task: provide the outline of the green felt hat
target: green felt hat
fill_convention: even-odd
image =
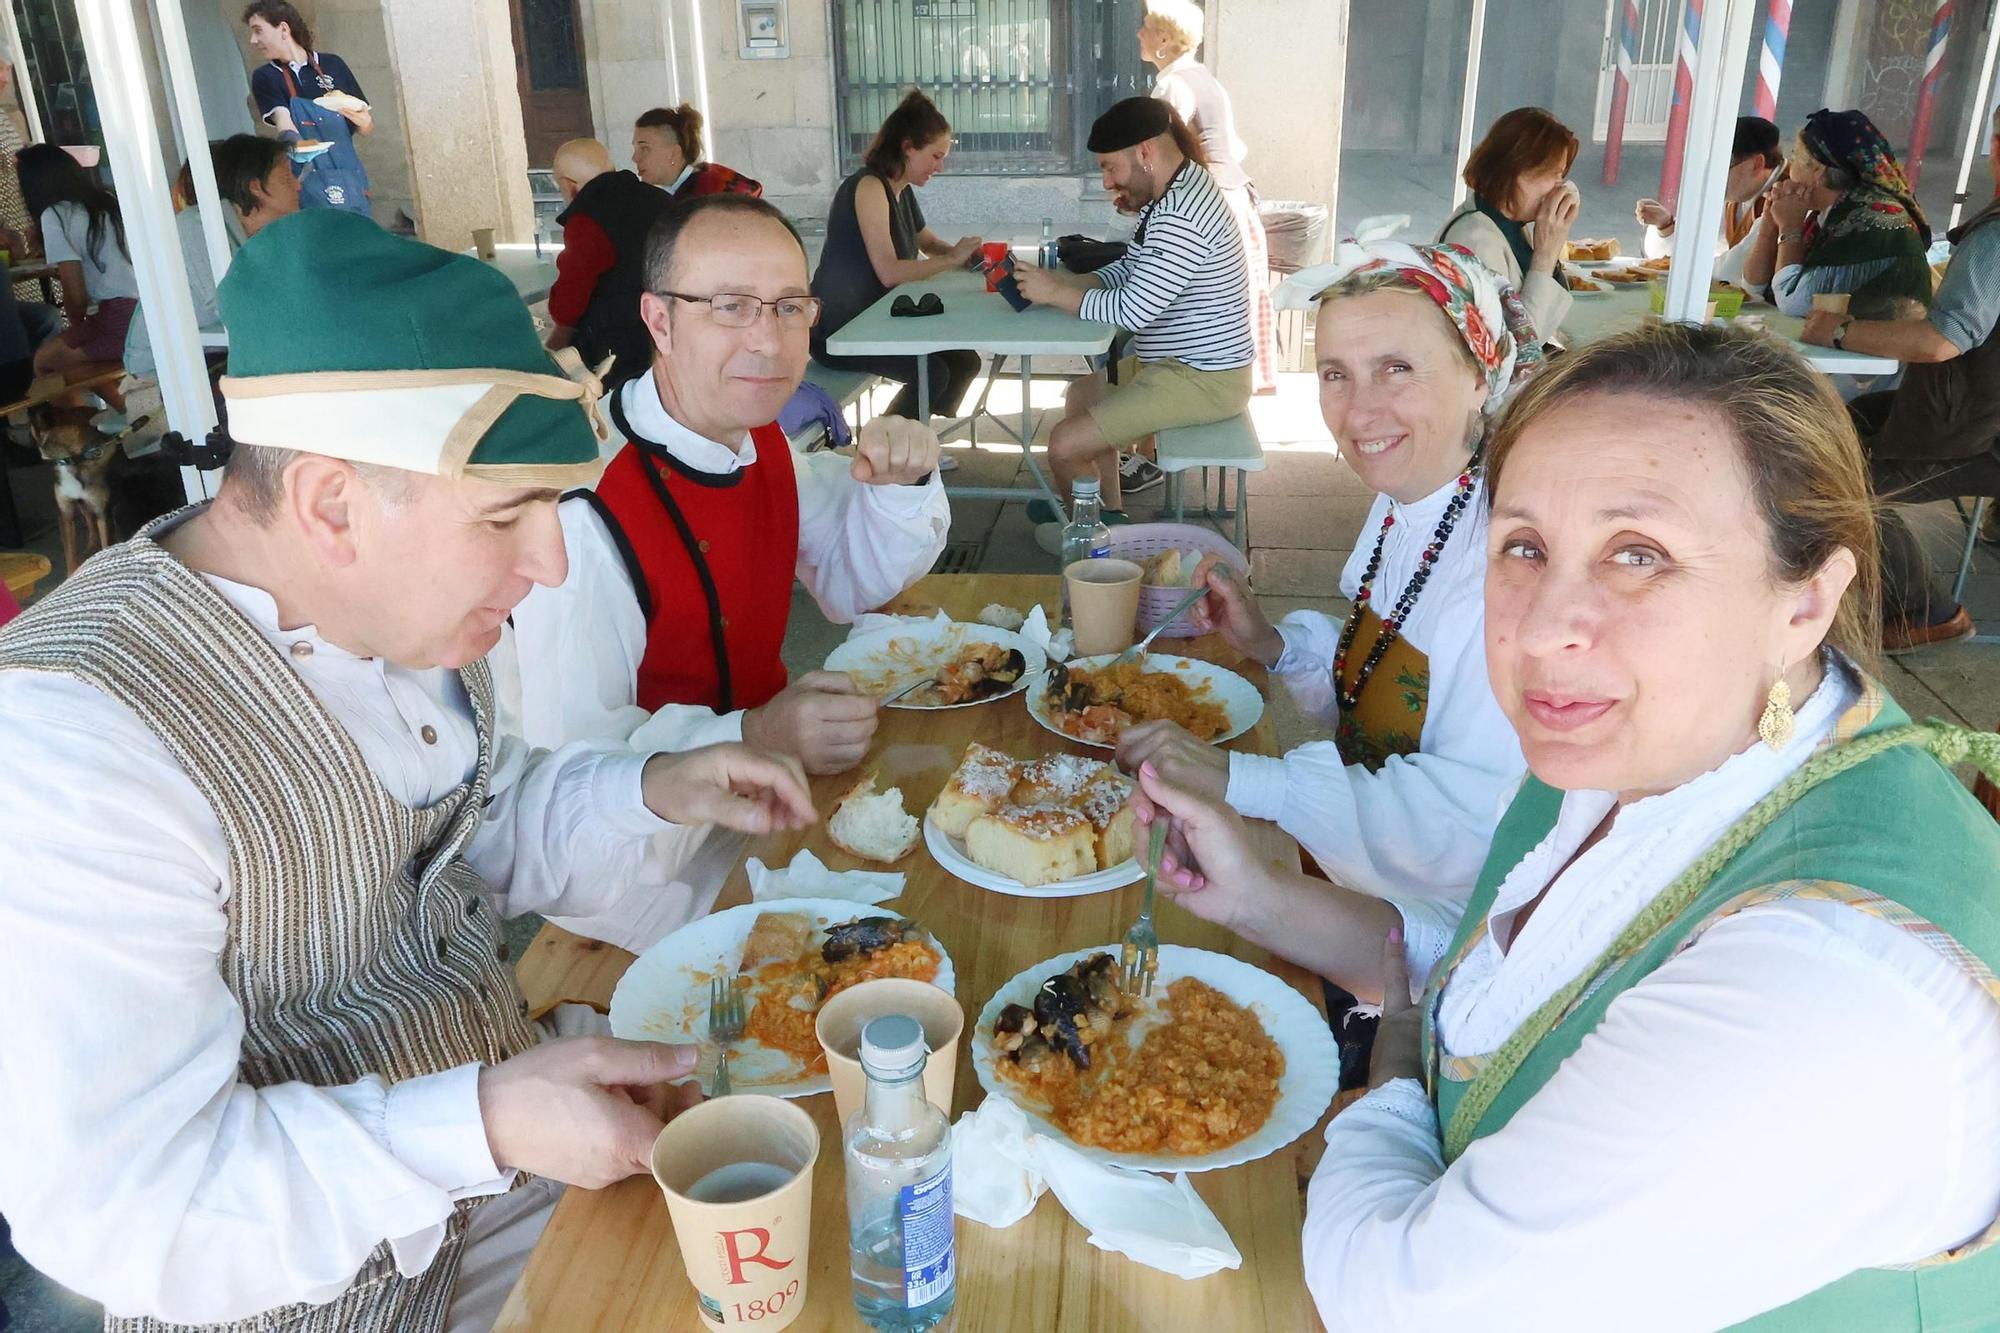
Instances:
[[[543,348],[525,304],[507,276],[477,259],[390,234],[369,219],[343,210],[305,210],[264,228],[237,253],[217,295],[230,343],[229,374],[221,380],[232,439],[451,477],[467,476],[515,485],[571,486],[591,483],[600,469],[600,444],[609,436],[595,405],[602,388],[570,351],[560,361]]]

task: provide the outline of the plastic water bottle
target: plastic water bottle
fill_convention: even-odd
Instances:
[[[1101,519],[1101,494],[1099,480],[1095,476],[1078,478],[1072,481],[1071,520],[1061,535],[1061,564],[1063,569],[1080,560],[1105,557],[1110,554],[1110,529]],[[1063,582],[1063,624],[1071,625],[1068,582],[1065,578]]]
[[[1038,264],[1044,268],[1055,268],[1059,263],[1052,218],[1044,217],[1041,226],[1041,237],[1038,255]]]
[[[854,1301],[861,1319],[873,1329],[910,1333],[933,1328],[951,1312],[955,1297],[955,1258],[950,1129],[946,1116],[925,1098],[922,1079],[928,1050],[920,1023],[905,1015],[888,1015],[871,1020],[863,1030],[860,1057],[867,1080],[864,1105],[843,1128]]]

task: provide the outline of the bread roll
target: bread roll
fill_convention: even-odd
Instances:
[[[840,848],[856,856],[884,864],[893,864],[914,850],[921,834],[917,820],[904,810],[900,788],[877,791],[875,775],[871,772],[865,775],[837,801],[827,826],[830,839]]]

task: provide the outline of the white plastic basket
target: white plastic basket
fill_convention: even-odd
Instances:
[[[1142,563],[1171,549],[1195,550],[1204,555],[1216,555],[1246,578],[1250,569],[1248,558],[1226,539],[1207,527],[1180,523],[1152,523],[1112,527],[1109,555]],[[1141,587],[1137,626],[1140,636],[1149,632],[1165,618],[1188,592],[1186,587],[1159,587],[1148,584]],[[1198,632],[1189,617],[1185,614],[1161,631],[1161,639],[1194,637]]]

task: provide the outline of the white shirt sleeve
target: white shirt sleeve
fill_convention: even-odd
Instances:
[[[918,485],[877,485],[857,483],[850,473],[851,459],[828,451],[804,456],[787,448],[796,468],[800,515],[798,576],[831,622],[850,623],[862,612],[882,606],[929,571],[944,547],[950,522],[949,500],[937,474]]]
[[[422,1271],[435,1255],[453,1199],[500,1190],[508,1180],[492,1161],[478,1111],[476,1065],[387,1086],[377,1077],[328,1089],[295,1082],[254,1089],[238,1080],[244,1015],[218,973],[226,936],[227,852],[211,809],[156,737],[131,714],[81,682],[20,672],[0,676],[0,749],[38,781],[21,784],[0,809],[0,923],[12,955],[0,975],[0,1071],[0,1203],[22,1254],[49,1275],[118,1312],[196,1323],[236,1319],[291,1301],[327,1301],[347,1287],[370,1250],[387,1238],[405,1275]]]
[[[1642,248],[1643,257],[1649,259],[1673,255],[1675,246],[1675,235],[1664,235],[1655,226],[1647,225],[1644,229]]]
[[[509,638],[519,695],[502,701],[502,730],[526,738],[531,745],[554,748],[577,740],[618,739],[643,752],[679,751],[741,739],[741,712],[722,716],[699,705],[669,705],[650,714],[636,703],[637,673],[646,649],[646,624],[630,576],[608,529],[588,500],[576,496],[558,506],[569,560],[568,578],[557,588],[538,586],[514,610]]]
[[[1524,767],[1516,735],[1494,699],[1485,673],[1482,637],[1476,628],[1431,657],[1431,686],[1418,754],[1390,757],[1376,772],[1344,763],[1333,741],[1307,742],[1279,758],[1232,753],[1226,800],[1247,817],[1274,820],[1306,849],[1337,884],[1397,902],[1438,900],[1463,905],[1490,848],[1496,809]],[[1280,629],[1288,645],[1278,667],[1307,663],[1331,696],[1331,620],[1295,612]]]
[[[1681,1330],[1724,1327],[1792,1301],[1859,1268],[1912,1262],[1977,1235],[2000,1211],[2000,1009],[1976,984],[1914,937],[1848,906],[1790,901],[1752,908],[1723,921],[1612,1004],[1602,1023],[1512,1120],[1444,1169],[1435,1119],[1414,1081],[1393,1081],[1334,1119],[1309,1192],[1303,1251],[1309,1288],[1329,1331],[1417,1328]],[[1661,1282],[1661,1273],[1698,1275],[1699,1280]]]

